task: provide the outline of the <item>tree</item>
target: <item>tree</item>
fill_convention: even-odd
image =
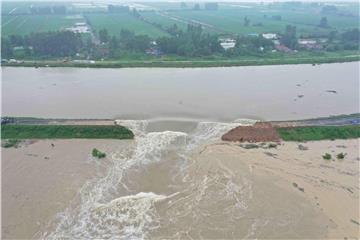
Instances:
[[[204,8],[206,10],[218,10],[218,3],[214,2],[207,2],[209,3],[205,3]]]
[[[13,50],[10,40],[7,38],[2,38],[1,41],[1,54],[2,58],[9,58],[13,56]]]
[[[319,27],[326,28],[328,27],[327,17],[322,17],[320,21]]]
[[[173,24],[173,25],[167,28],[167,32],[174,36],[178,35],[179,33],[180,35],[181,30],[182,29],[178,28],[177,24]]]
[[[162,51],[163,52],[169,54],[176,54],[182,56],[207,56],[216,53],[222,53],[223,49],[220,44],[217,36],[206,34],[204,34],[200,25],[188,25],[186,32],[181,31],[171,37],[162,37],[157,39],[157,44]]]
[[[115,49],[119,47],[119,43],[117,38],[115,37],[117,36],[112,36],[110,41],[109,44],[109,48],[111,49]]]
[[[245,16],[244,21],[244,26],[247,26],[245,27],[249,26],[250,22],[250,21],[247,16]]]
[[[109,37],[108,33],[106,29],[101,29],[99,32],[99,38],[100,42],[105,43],[107,43],[109,41]]]
[[[291,49],[295,49],[297,44],[296,31],[296,26],[288,25],[287,24],[285,31],[285,32],[281,39],[281,43],[285,45],[286,46]]]
[[[328,42],[331,43],[334,41],[337,35],[337,31],[331,31],[329,34],[328,38]]]
[[[76,54],[80,50],[82,46],[82,42],[80,34],[78,34],[68,31],[59,31],[55,32],[51,32],[33,33],[28,38],[29,45],[33,47],[34,54],[38,56],[48,56],[59,57],[72,56]]]
[[[360,33],[359,29],[352,29],[347,31],[342,34],[342,38],[344,41],[348,41],[359,42]]]

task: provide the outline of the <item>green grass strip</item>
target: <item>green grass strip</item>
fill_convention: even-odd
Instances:
[[[307,141],[324,140],[343,139],[360,138],[360,125],[353,125],[349,126],[324,126],[302,127],[276,128],[281,138],[285,141]]]
[[[4,139],[70,139],[75,138],[98,139],[130,139],[134,138],[134,134],[128,129],[122,126],[118,126],[114,125],[113,126],[87,125],[1,125],[1,138]]]

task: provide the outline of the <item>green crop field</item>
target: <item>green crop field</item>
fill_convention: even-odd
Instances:
[[[140,13],[143,18],[150,23],[159,24],[165,29],[170,27],[176,24],[178,28],[184,30],[186,29],[188,24],[193,23],[192,19],[183,18],[179,16],[172,12],[168,12],[150,11],[144,11]],[[204,32],[211,33],[217,33],[222,32],[212,28],[203,28]]]
[[[355,125],[353,126],[324,126],[304,127],[282,128],[278,128],[277,130],[281,138],[286,141],[307,141],[322,140],[341,139],[360,138],[360,125]]]
[[[2,125],[1,128],[1,138],[4,139],[65,139],[78,138],[101,139],[131,139],[135,136],[130,130],[122,126],[118,126],[84,125]]]
[[[189,21],[194,20],[202,23],[223,32],[228,33],[246,34],[253,33],[276,32],[283,32],[286,26],[290,24],[296,26],[299,34],[303,34],[327,32],[334,30],[341,30],[358,27],[359,21],[359,17],[345,17],[334,15],[323,15],[319,13],[306,11],[295,11],[280,9],[274,9],[262,7],[255,7],[245,8],[233,7],[225,5],[224,7],[220,7],[218,11],[204,11],[187,10],[168,12],[173,15]],[[328,28],[320,28],[318,25],[322,16],[326,16],[330,27]],[[250,21],[250,25],[246,27],[244,25],[244,18],[247,17]],[[280,15],[283,20],[275,20],[271,18],[276,15]],[[253,26],[254,24],[260,26]]]
[[[24,35],[29,34],[32,32],[40,32],[53,31],[60,30],[65,28],[70,27],[77,22],[84,20],[82,20],[69,18],[68,16],[60,15],[9,15],[5,16],[2,16],[2,34],[3,36],[15,34],[18,35]]]
[[[140,14],[146,21],[139,19],[128,13],[107,14],[107,4],[103,3],[37,2],[14,2],[4,1],[2,5],[2,32],[4,36],[12,34],[28,34],[32,32],[38,32],[60,30],[72,26],[75,22],[84,21],[71,17],[76,16],[86,17],[95,32],[105,27],[111,35],[118,35],[122,29],[131,29],[137,34],[146,34],[153,38],[169,35],[154,25],[160,25],[165,29],[175,24],[181,29],[185,29],[188,23],[201,23],[204,27],[204,31],[210,33],[243,34],[271,32],[282,33],[287,25],[296,25],[298,35],[307,35],[315,33],[327,33],[334,30],[341,31],[359,27],[359,3],[351,3],[335,4],[339,12],[345,14],[324,14],[320,11],[324,5],[309,4],[291,5],[282,4],[236,3],[219,3],[219,8],[215,11],[204,10],[204,3],[200,3],[200,11],[193,10],[195,2],[187,2],[185,7],[181,7],[180,2],[155,2],[139,3],[135,5],[148,11],[139,10]],[[38,7],[64,5],[67,9],[67,15],[29,15],[31,6]],[[323,16],[327,17],[329,28],[318,28],[320,20]],[[244,26],[245,16],[250,20],[249,26]],[[272,16],[281,16],[281,20],[274,20]]]
[[[86,17],[91,25],[94,31],[98,32],[99,30],[104,28],[107,29],[110,35],[119,35],[122,28],[123,29],[133,30],[136,34],[143,34],[148,35],[151,37],[156,37],[169,35],[167,33],[147,23],[142,21],[127,13],[121,13],[119,14],[87,14]]]
[[[143,18],[150,22],[154,23],[159,24],[165,28],[167,28],[173,26],[175,23],[179,28],[183,29],[186,29],[187,25],[187,23],[171,18],[171,15],[167,15],[163,13],[152,11],[145,11],[140,13]]]

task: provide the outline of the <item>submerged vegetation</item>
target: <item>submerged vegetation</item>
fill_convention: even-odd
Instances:
[[[332,154],[326,153],[322,156],[324,160],[331,160],[332,156],[330,155]]]
[[[337,159],[342,160],[340,159],[344,159],[347,154],[345,153],[341,153],[343,152],[340,153],[336,155],[337,157]]]
[[[353,125],[349,126],[320,126],[302,127],[280,128],[276,128],[281,138],[285,141],[303,141],[322,140],[345,139],[360,138],[360,125]]]
[[[2,125],[1,132],[1,138],[4,139],[66,139],[77,138],[100,139],[131,139],[135,136],[130,130],[122,126],[116,126],[118,125],[110,126],[88,125]]]
[[[103,158],[107,157],[106,156],[106,154],[102,152],[95,148],[92,150],[92,156],[100,159]]]

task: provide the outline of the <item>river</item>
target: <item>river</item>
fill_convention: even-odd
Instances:
[[[180,69],[182,68],[139,68],[117,69],[55,68],[20,68],[2,67],[2,115],[55,118],[104,118],[123,119],[186,118],[229,122],[241,118],[246,118],[272,120],[284,120],[310,118],[330,115],[354,113],[359,111],[359,62],[324,64],[315,66],[307,65],[256,66],[242,67]]]

